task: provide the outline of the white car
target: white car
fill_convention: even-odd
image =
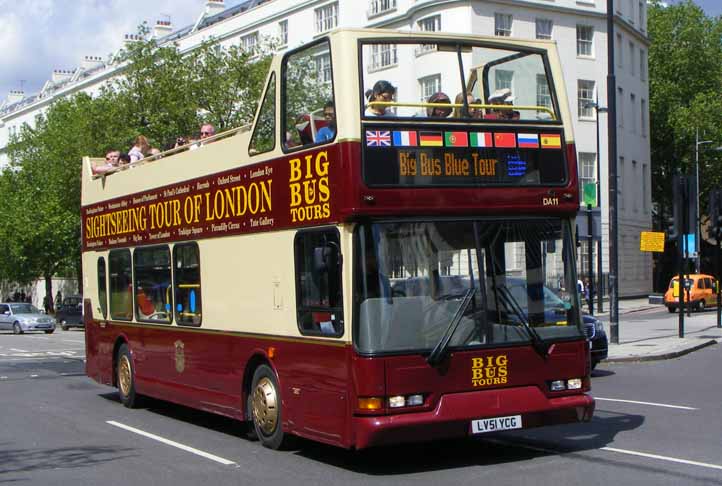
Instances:
[[[14,334],[22,334],[27,331],[42,331],[48,334],[54,333],[56,322],[54,318],[43,313],[34,306],[28,303],[12,303],[0,303],[0,329],[12,330]]]

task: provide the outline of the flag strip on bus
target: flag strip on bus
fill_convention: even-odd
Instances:
[[[444,136],[445,140],[445,145],[448,147],[468,147],[468,136],[467,132],[455,131],[457,132],[445,132]]]
[[[367,146],[391,146],[391,135],[390,131],[368,130],[366,132],[366,138]]]
[[[491,132],[470,132],[469,136],[470,147],[493,147],[493,140]]]
[[[502,148],[516,148],[516,135],[513,133],[494,133],[494,143],[495,147]]]
[[[419,135],[420,146],[443,146],[443,140],[441,132],[420,132]]]
[[[518,143],[518,148],[539,148],[539,139],[538,134],[522,133],[517,133]]]
[[[418,142],[417,133],[414,131],[393,131],[393,146],[417,146]]]
[[[541,134],[541,147],[544,149],[561,149],[561,136],[558,134]]]

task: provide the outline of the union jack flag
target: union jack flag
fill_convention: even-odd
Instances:
[[[366,138],[367,146],[371,147],[372,146],[380,147],[381,146],[391,146],[391,131],[374,131],[366,130]]]

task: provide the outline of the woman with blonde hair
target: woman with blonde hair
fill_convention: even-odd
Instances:
[[[141,160],[145,157],[150,154],[150,146],[146,136],[140,135],[135,138],[133,146],[129,151],[128,154],[131,160],[131,163]]]
[[[465,112],[464,107],[455,107],[453,111],[453,118],[465,118],[474,117],[475,108],[470,108],[468,113]],[[464,104],[464,94],[465,93],[461,92],[456,95],[454,103],[457,104]],[[474,98],[472,94],[467,92],[466,96],[468,105],[474,104]]]

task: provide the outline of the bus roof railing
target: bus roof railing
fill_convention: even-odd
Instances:
[[[122,171],[140,166],[177,153],[187,151],[193,146],[199,144],[206,144],[230,137],[242,132],[246,132],[250,130],[252,124],[246,124],[239,127],[229,129],[207,138],[203,139],[203,141],[197,140],[184,145],[172,148],[151,156],[145,157],[137,161],[122,165],[98,174],[94,170],[97,166],[93,163],[105,159],[89,158],[92,178],[97,179]]]
[[[418,102],[401,102],[371,101],[365,106],[372,107],[407,107],[430,108],[463,108],[465,104],[457,103],[440,103]],[[543,106],[510,105],[488,104],[469,103],[467,108],[480,109],[510,110],[542,111],[548,113],[553,121],[557,119],[555,113],[547,107]]]

